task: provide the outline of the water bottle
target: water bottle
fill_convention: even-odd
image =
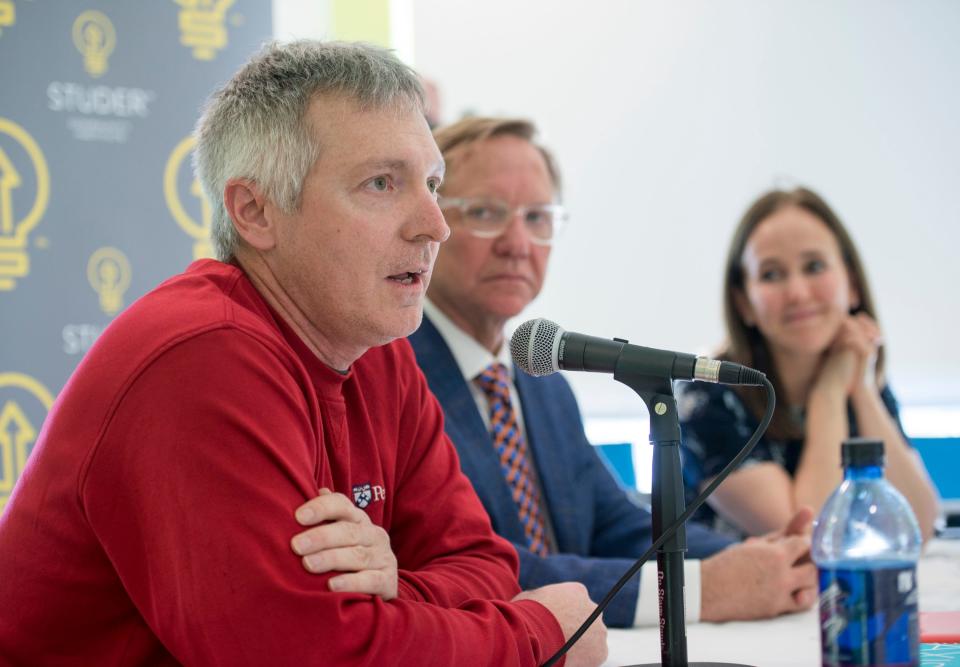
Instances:
[[[813,537],[812,556],[819,572],[822,663],[823,667],[872,666],[919,666],[919,650],[916,566],[922,543],[917,521],[907,501],[883,476],[883,441],[854,437],[842,444],[843,481],[826,503],[818,519]]]

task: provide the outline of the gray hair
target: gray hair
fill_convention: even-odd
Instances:
[[[220,89],[212,94],[195,129],[194,168],[212,208],[212,237],[218,259],[229,262],[235,255],[240,239],[223,204],[223,192],[229,178],[246,178],[258,184],[270,200],[288,214],[297,210],[304,179],[322,151],[305,118],[310,104],[319,95],[342,95],[353,99],[361,110],[386,108],[392,106],[424,109],[424,93],[416,73],[387,50],[366,44],[301,40],[285,44],[269,43]]]

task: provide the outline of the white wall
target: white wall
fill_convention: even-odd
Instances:
[[[774,185],[808,184],[826,197],[849,226],[862,251],[879,303],[894,387],[904,403],[960,405],[960,358],[955,347],[960,327],[960,59],[960,3],[953,0],[892,2],[727,0],[674,1],[598,0],[589,3],[552,0],[415,0],[414,13],[416,67],[441,85],[445,120],[455,120],[464,112],[523,115],[535,120],[560,158],[573,224],[555,250],[546,289],[527,315],[549,317],[568,329],[687,351],[706,352],[721,341],[720,275],[727,240],[744,208],[758,193]],[[593,416],[638,412],[639,400],[606,376],[571,375],[585,412]]]

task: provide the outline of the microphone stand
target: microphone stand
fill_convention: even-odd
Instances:
[[[656,375],[641,374],[629,369],[645,367],[630,361],[635,349],[625,345],[615,368],[614,379],[633,389],[647,405],[650,422],[650,442],[654,446],[652,496],[653,540],[658,539],[666,527],[682,514],[685,508],[679,448],[681,436],[669,366]],[[747,667],[729,663],[700,662],[688,663],[685,626],[684,591],[684,553],[686,549],[685,526],[679,526],[674,535],[657,550],[661,662],[662,667]],[[658,667],[649,663],[631,667]]]

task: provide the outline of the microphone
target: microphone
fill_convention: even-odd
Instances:
[[[510,344],[513,361],[528,374],[539,377],[565,370],[607,373],[627,373],[673,380],[688,380],[737,385],[762,385],[765,377],[760,371],[732,362],[715,360],[688,354],[633,345],[622,339],[607,339],[566,331],[550,320],[539,318],[524,323],[514,332]]]

